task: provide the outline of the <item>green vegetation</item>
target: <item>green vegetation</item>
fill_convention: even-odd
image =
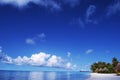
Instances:
[[[118,75],[120,75],[120,63],[118,63],[116,67],[114,68],[116,68],[115,71],[117,74]]]
[[[120,68],[119,70],[120,66],[117,64],[119,63],[118,59],[114,57],[112,60],[112,63],[101,62],[93,63],[91,66],[91,68],[92,72],[99,73],[116,73],[114,72],[120,73]]]

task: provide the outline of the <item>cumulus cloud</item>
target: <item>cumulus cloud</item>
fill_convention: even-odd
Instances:
[[[17,58],[13,59],[13,63],[17,64],[18,65],[29,65],[38,66],[42,66],[47,64],[47,60],[50,56],[50,54],[47,54],[43,52],[39,52],[41,53],[34,54],[33,53],[31,57],[23,56],[24,57],[18,56]]]
[[[28,64],[30,59],[28,57],[24,56],[25,57],[18,56],[17,58],[13,59],[13,63],[17,65],[19,65]]]
[[[5,54],[3,54],[2,49],[2,47],[0,47],[1,52],[0,53],[0,62],[8,64],[23,65],[37,66],[50,67],[61,68],[70,69],[74,69],[78,66],[74,64],[73,64],[70,62],[68,62],[61,57],[59,56],[48,54],[44,52],[41,52],[33,54],[29,57],[25,56],[21,57],[21,56],[16,57],[18,58],[13,58]],[[70,57],[71,55],[71,54],[69,51],[67,56]]]
[[[47,61],[47,60],[50,56],[50,54],[47,54],[43,52],[41,52],[37,54],[33,54],[30,58],[30,62],[28,62],[32,65],[38,65],[39,66],[46,65]]]
[[[47,63],[47,66],[51,66],[50,67],[52,66],[57,67],[62,67],[62,66],[64,60],[60,57],[55,56],[57,55],[53,55],[52,57],[51,55],[51,59],[50,57]]]
[[[12,61],[12,58],[2,53],[0,53],[0,62],[6,63],[10,63],[11,65]]]
[[[93,52],[93,49],[88,49],[86,52],[86,54],[89,54]]]
[[[90,5],[87,10],[86,13],[86,20],[87,24],[88,22],[92,23],[90,22],[95,23],[91,18],[91,16],[95,13],[96,7],[97,6],[91,5]]]
[[[107,12],[107,16],[113,15],[117,13],[118,12],[120,12],[120,0],[115,0],[115,2],[111,5],[109,6]]]
[[[65,61],[65,60],[58,56],[49,54],[42,52],[39,53],[33,54],[32,53],[31,57],[23,56],[24,57],[18,56],[17,58],[13,58],[9,56],[2,54],[0,54],[0,62],[5,63],[19,65],[26,65],[35,66],[50,67],[63,68],[70,69],[74,69],[75,65],[72,65],[69,61],[69,63]]]

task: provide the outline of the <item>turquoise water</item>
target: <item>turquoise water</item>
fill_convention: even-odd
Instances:
[[[83,72],[36,72],[22,71],[0,71],[0,80],[87,80],[85,79],[89,78],[89,73]]]

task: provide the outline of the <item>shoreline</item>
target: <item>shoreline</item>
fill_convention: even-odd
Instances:
[[[91,73],[90,76],[91,77],[86,80],[120,80],[120,76],[118,76],[115,74],[114,73],[110,74],[98,73]]]

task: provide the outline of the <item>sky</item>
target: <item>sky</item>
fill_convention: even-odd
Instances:
[[[120,60],[120,1],[118,0],[0,0],[0,70],[41,70],[46,71],[73,70],[90,70],[90,65],[94,63],[94,62],[103,61],[108,62],[110,63],[113,57],[119,58],[117,59]]]

